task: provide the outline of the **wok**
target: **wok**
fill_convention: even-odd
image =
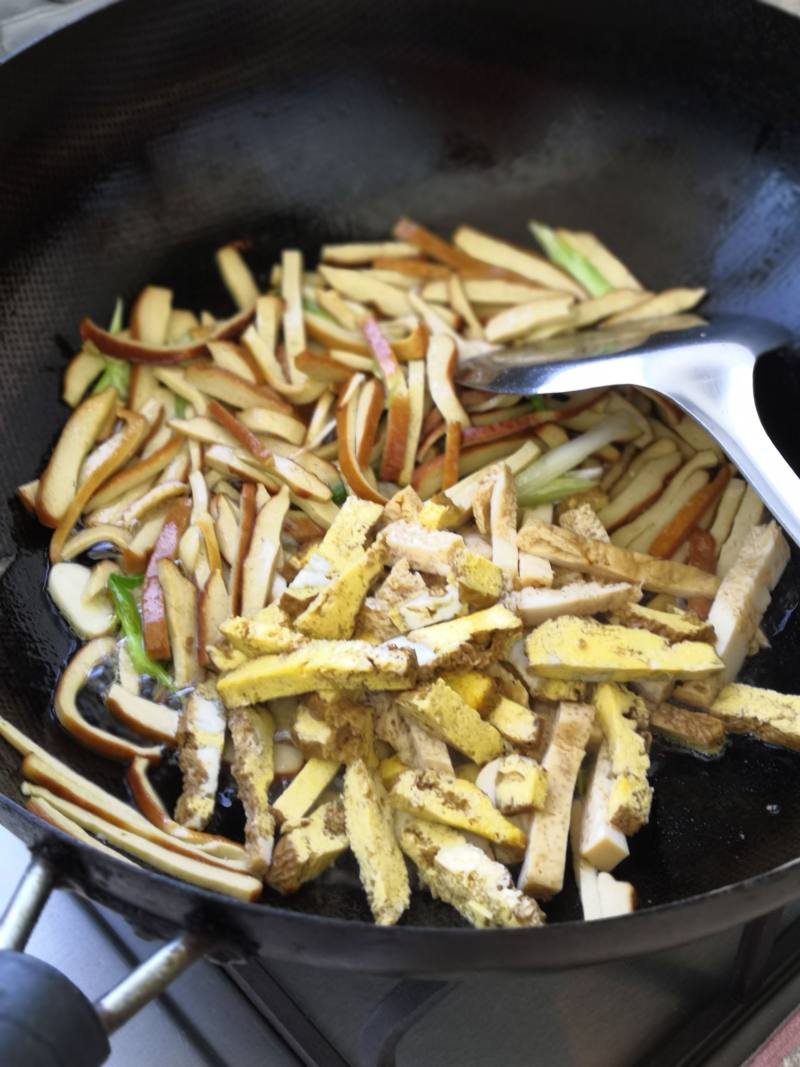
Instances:
[[[44,594],[45,534],[11,497],[15,486],[37,474],[67,414],[58,397],[65,355],[75,349],[79,317],[107,318],[118,294],[130,299],[145,282],[171,285],[179,305],[226,310],[211,252],[226,239],[245,238],[262,281],[283,246],[315,254],[321,241],[379,237],[402,212],[444,232],[462,220],[521,241],[528,217],[593,229],[652,286],[708,284],[714,309],[758,314],[795,329],[800,325],[800,99],[795,88],[800,22],[761,4],[568,0],[558,3],[466,0],[375,5],[358,0],[251,3],[241,0],[140,0],[117,4],[33,47],[0,67],[0,350],[1,356],[0,555],[14,558],[0,582],[0,712],[75,768],[123,796],[121,770],[81,750],[57,725],[50,710],[54,683],[73,641]],[[0,746],[0,820],[44,858],[39,881],[57,880],[117,910],[153,937],[209,931],[233,954],[255,953],[358,970],[404,973],[563,968],[647,952],[699,938],[774,910],[800,891],[800,755],[741,739],[716,763],[654,747],[655,803],[651,825],[637,835],[620,875],[637,885],[641,909],[632,917],[582,924],[573,887],[549,907],[546,929],[480,932],[464,928],[454,911],[419,892],[398,928],[373,927],[352,870],[346,869],[285,901],[268,894],[260,904],[242,904],[119,862],[71,841],[22,809],[17,755]],[[799,691],[800,569],[794,557],[764,624],[773,646],[749,662],[747,679],[789,692]],[[797,469],[797,367],[789,354],[759,366],[761,412],[778,445]]]

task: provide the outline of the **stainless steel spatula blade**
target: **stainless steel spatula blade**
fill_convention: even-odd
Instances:
[[[783,327],[759,318],[719,314],[710,323],[683,328],[686,317],[627,323],[462,359],[455,375],[459,384],[488,391],[526,395],[561,393],[627,384],[649,389],[668,397],[703,426],[719,444],[795,542],[800,544],[800,480],[777,450],[764,429],[755,404],[753,374],[757,357],[790,343],[791,336]]]

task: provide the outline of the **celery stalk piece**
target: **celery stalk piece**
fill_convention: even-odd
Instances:
[[[125,641],[127,651],[137,672],[152,677],[168,689],[175,690],[175,684],[166,670],[149,656],[145,649],[142,625],[138,607],[132,590],[142,584],[143,577],[112,574],[107,581],[114,607]]]
[[[589,260],[562,240],[550,227],[535,221],[530,221],[529,228],[547,256],[554,264],[567,272],[586,289],[590,296],[597,297],[611,290],[612,286]]]
[[[522,471],[515,479],[518,496],[526,496],[576,467],[588,457],[612,441],[624,438],[635,430],[632,420],[626,413],[612,415],[590,430],[554,448]]]

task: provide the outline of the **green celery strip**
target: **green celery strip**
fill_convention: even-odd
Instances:
[[[611,290],[612,286],[587,258],[568,244],[549,227],[541,223],[530,221],[529,227],[545,253],[552,262],[567,272],[586,289],[590,296],[597,297]]]
[[[614,440],[630,440],[635,434],[635,428],[629,415],[624,412],[607,417],[590,430],[560,445],[553,448],[520,472],[516,479],[518,495],[526,495],[551,483],[557,478],[570,472],[591,455]]]
[[[120,400],[125,401],[128,396],[131,368],[128,362],[105,356],[105,367],[92,389],[92,393],[99,393],[111,385],[116,389]],[[116,335],[122,331],[124,307],[122,299],[118,297],[109,327],[109,332]]]
[[[132,591],[143,583],[143,577],[112,574],[107,581],[114,607],[125,641],[127,651],[138,674],[148,675],[170,690],[177,688],[168,672],[148,655],[145,648],[142,625],[138,607]]]
[[[302,305],[304,310],[315,315],[322,317],[334,323],[337,321],[331,315],[314,300],[304,295],[302,298]]]
[[[547,503],[557,502],[573,494],[593,488],[599,484],[599,479],[590,479],[576,475],[566,474],[557,477],[537,488],[526,491],[524,489],[518,493],[518,506],[523,507],[533,507]]]
[[[124,361],[106,357],[105,367],[93,388],[92,393],[100,393],[109,386],[113,386],[117,390],[120,400],[125,401],[128,395],[130,378],[130,364]]]
[[[113,334],[119,334],[123,327],[123,321],[124,305],[121,297],[118,297],[115,306],[111,321],[109,327],[109,332]]]

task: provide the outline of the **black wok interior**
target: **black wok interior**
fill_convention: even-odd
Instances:
[[[464,220],[524,242],[528,217],[596,231],[651,287],[708,284],[712,308],[761,314],[800,327],[800,99],[795,88],[800,22],[759,4],[739,2],[478,2],[327,3],[313,0],[274,3],[140,0],[120,3],[0,67],[0,415],[4,437],[0,457],[0,556],[14,559],[0,581],[0,711],[47,748],[110,789],[121,791],[121,771],[84,753],[53,721],[50,694],[73,641],[44,594],[46,535],[11,496],[16,485],[36,476],[66,416],[59,384],[83,314],[106,321],[118,294],[129,300],[146,281],[171,285],[178,305],[229,311],[211,256],[215,246],[231,238],[245,238],[262,281],[284,246],[300,247],[313,257],[321,241],[384,236],[402,212],[444,232]],[[653,822],[632,841],[632,856],[618,872],[635,883],[643,906],[663,904],[759,875],[800,855],[800,756],[740,739],[720,761],[708,762],[655,745]],[[239,923],[256,942],[275,932],[276,913],[243,908],[153,876],[120,874],[112,864],[70,848],[62,853],[73,881],[154,929],[201,919]],[[773,601],[765,627],[773,647],[750,662],[747,678],[786,691],[799,692],[800,570],[795,558]],[[766,360],[758,378],[759,403],[778,444],[798,467],[797,366],[791,353]],[[363,896],[348,867],[277,907],[338,918],[368,919]],[[460,925],[454,912],[418,894],[392,945],[414,926]],[[6,804],[0,818],[32,842],[57,838]],[[0,793],[18,802],[18,757],[1,745]],[[285,942],[313,955],[321,924],[308,923]],[[576,917],[576,894],[571,886],[548,910],[553,920]]]

